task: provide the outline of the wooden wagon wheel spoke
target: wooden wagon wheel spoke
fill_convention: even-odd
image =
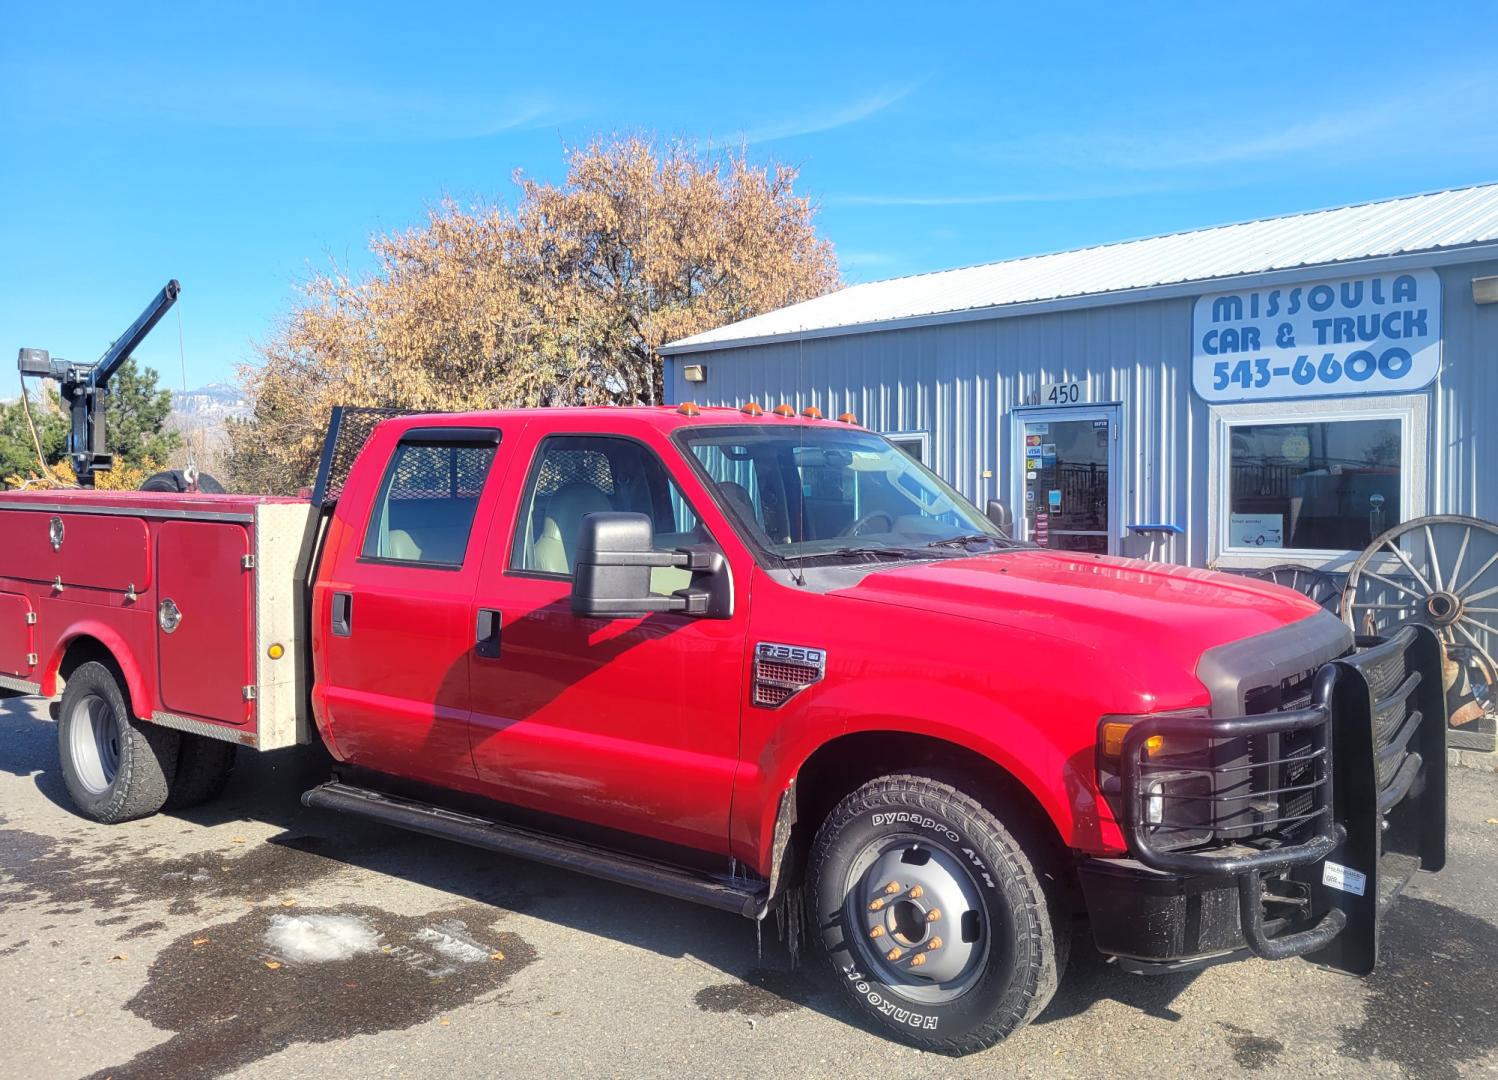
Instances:
[[[1426,539],[1432,574],[1432,578],[1435,583],[1435,592],[1445,588],[1445,583],[1442,576],[1436,543],[1431,527],[1427,524],[1422,528]]]
[[[1363,574],[1389,587],[1393,588],[1406,595],[1413,597],[1418,600],[1422,598],[1420,594],[1392,580],[1370,570],[1364,570]]]
[[[1439,635],[1450,659],[1468,674],[1457,685],[1467,702],[1476,701],[1490,717],[1498,707],[1492,691],[1495,653],[1498,649],[1498,603],[1489,598],[1498,597],[1498,524],[1464,516],[1434,515],[1397,525],[1374,539],[1350,569],[1340,608],[1343,621],[1363,634],[1387,634],[1406,621],[1424,623]]]
[[[1466,616],[1459,625],[1465,624],[1475,626],[1492,635],[1494,639],[1498,639],[1498,628],[1495,628],[1479,620]]]
[[[1464,592],[1482,578],[1485,573],[1496,564],[1498,564],[1498,552],[1495,552],[1472,577],[1454,590],[1459,593]]]
[[[1431,586],[1424,576],[1416,568],[1408,556],[1394,543],[1386,540],[1384,544],[1400,561],[1410,572],[1425,590],[1428,594],[1438,591]]]

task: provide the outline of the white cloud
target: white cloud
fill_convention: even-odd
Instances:
[[[921,84],[917,81],[901,87],[890,89],[850,102],[828,106],[802,114],[762,123],[744,130],[740,137],[745,144],[763,143],[834,130],[861,122],[888,108],[909,95]]]
[[[986,159],[1027,166],[1059,166],[1079,171],[1165,172],[1214,169],[1299,159],[1313,163],[1409,156],[1414,148],[1439,139],[1443,153],[1490,149],[1494,143],[1491,132],[1477,129],[1471,120],[1473,102],[1489,99],[1496,88],[1492,75],[1478,75],[1429,79],[1395,93],[1317,112],[1264,113],[1257,120],[1235,121],[1229,111],[1223,119],[1174,130],[1042,132],[994,142],[978,151]]]
[[[481,87],[435,90],[417,83],[342,81],[304,73],[265,71],[132,71],[122,78],[108,70],[83,71],[60,92],[38,72],[24,71],[16,78],[21,91],[9,100],[0,99],[0,121],[48,126],[154,123],[172,127],[229,130],[268,130],[326,140],[409,142],[477,138],[567,121],[582,114],[576,105],[545,93],[492,90]]]
[[[820,201],[826,206],[898,206],[921,207],[974,206],[1091,201],[1181,190],[1189,185],[1176,181],[1117,185],[1106,185],[1082,190],[977,192],[970,193],[857,193],[828,195]]]

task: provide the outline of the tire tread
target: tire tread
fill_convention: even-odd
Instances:
[[[152,815],[165,805],[178,760],[180,741],[177,732],[133,717],[130,707],[128,692],[117,672],[100,661],[87,661],[70,674],[64,691],[58,727],[59,747],[64,781],[75,804],[85,815],[108,825]],[[119,767],[114,783],[102,795],[92,795],[75,778],[70,762],[71,701],[89,692],[100,694],[109,704],[120,724],[121,748]]]
[[[1054,997],[1070,949],[1070,923],[1040,868],[1046,864],[1041,845],[1019,821],[1009,826],[971,794],[939,775],[915,772],[883,776],[868,782],[841,801],[818,831],[808,870],[808,890],[811,897],[820,895],[820,876],[826,853],[840,831],[864,813],[892,804],[953,819],[969,836],[987,838],[1008,871],[1004,883],[1018,883],[1020,896],[1005,888],[1030,931],[1022,947],[1040,962],[1024,965],[1025,982],[1011,987],[987,1021],[955,1037],[933,1038],[901,1028],[901,1040],[927,1051],[957,1056],[992,1047],[1033,1020]],[[861,1015],[867,1015],[867,1006],[846,978],[836,980]]]

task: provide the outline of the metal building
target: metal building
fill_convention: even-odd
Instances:
[[[1440,192],[863,284],[672,343],[662,349],[671,402],[816,406],[826,417],[849,411],[870,428],[892,435],[979,506],[994,498],[1011,506],[1019,534],[1051,547],[1142,556],[1190,565],[1245,570],[1289,563],[1345,573],[1373,539],[1396,524],[1431,514],[1458,514],[1498,521],[1498,184]]]

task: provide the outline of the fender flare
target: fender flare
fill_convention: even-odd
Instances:
[[[900,709],[905,703],[895,693],[880,698],[900,711],[877,713],[843,713],[841,704],[832,699],[819,703],[822,716],[846,716],[841,723],[807,725],[794,753],[780,758],[762,782],[763,811],[752,829],[763,871],[775,868],[784,851],[777,840],[784,828],[780,820],[789,795],[811,756],[843,735],[887,733],[931,738],[970,751],[995,765],[1031,794],[1049,820],[1061,842],[1071,847],[1093,843],[1099,828],[1098,813],[1090,776],[1084,774],[1074,756],[1069,756],[1039,726],[986,697],[958,691],[938,694],[944,701],[933,701],[931,687],[921,688],[924,699],[920,711]],[[957,717],[985,715],[982,727],[932,717]],[[1034,749],[1051,750],[1045,761],[1035,759]],[[1030,754],[1017,751],[1016,744],[1031,748]],[[1092,753],[1089,747],[1085,763],[1090,768]]]
[[[86,619],[70,625],[48,658],[41,682],[42,695],[49,698],[58,696],[57,686],[61,665],[69,650],[81,638],[91,638],[99,642],[110,655],[121,670],[129,693],[133,712],[140,719],[149,721],[152,711],[152,700],[142,671],[126,641],[119,632],[106,624],[95,620]]]

